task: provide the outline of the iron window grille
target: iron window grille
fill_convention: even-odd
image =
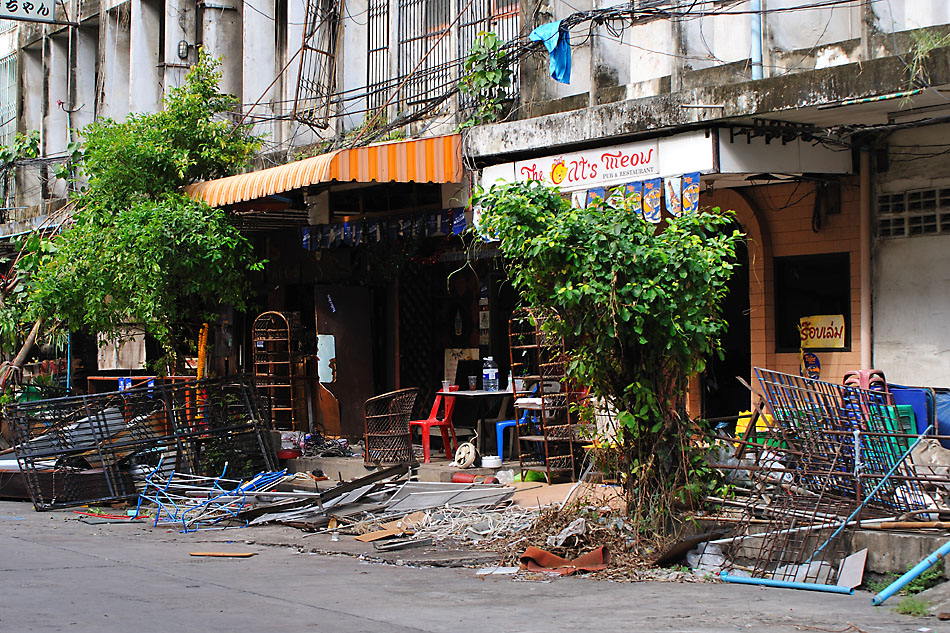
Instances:
[[[14,52],[0,59],[0,146],[8,146],[12,144],[16,133],[18,104],[17,57]],[[11,170],[5,170],[0,176],[0,217],[7,217],[5,209],[13,205],[13,201],[15,197],[15,181]]]
[[[463,71],[463,64],[480,31],[494,31],[502,42],[514,41],[520,33],[520,6],[517,0],[399,0],[368,0],[367,109],[373,112],[389,102],[403,112],[408,112],[444,98],[455,86]],[[395,6],[395,51],[392,46],[391,5]],[[460,107],[470,106],[471,98],[462,96]],[[509,96],[516,94],[517,89],[514,84],[506,90]],[[391,67],[393,53],[397,58],[394,77]],[[517,66],[512,66],[513,79],[517,79]],[[396,98],[391,94],[398,86],[400,91]]]
[[[459,20],[459,58],[464,61],[472,48],[479,33],[484,32],[494,32],[501,42],[511,42],[519,37],[520,27],[520,9],[518,0],[476,0],[465,15]],[[506,90],[506,96],[511,98],[516,94],[517,88],[518,66],[512,65],[512,83]],[[473,106],[473,97],[462,94],[460,98],[460,106],[464,108]],[[465,0],[460,0],[460,10],[464,5]]]
[[[328,125],[330,102],[335,85],[336,59],[336,49],[339,32],[340,18],[340,0],[307,0],[307,9],[299,72],[294,104],[294,119],[316,128],[325,129]]]

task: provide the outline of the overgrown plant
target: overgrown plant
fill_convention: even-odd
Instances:
[[[73,196],[74,213],[60,234],[27,250],[16,271],[28,293],[28,313],[37,323],[66,324],[71,328],[117,336],[130,324],[143,326],[172,357],[189,324],[210,319],[224,304],[244,308],[247,288],[246,273],[262,266],[252,258],[250,242],[236,229],[227,213],[186,196],[183,187],[194,182],[233,174],[246,166],[260,145],[246,127],[236,128],[223,116],[233,108],[234,98],[218,92],[218,62],[202,54],[183,85],[170,92],[160,113],[130,115],[124,123],[106,119],[91,124],[82,131],[84,146],[80,167],[88,179],[87,187]],[[33,261],[32,270],[23,270],[23,264]]]
[[[584,208],[572,208],[557,189],[533,182],[495,185],[489,190],[477,189],[472,202],[482,210],[479,232],[497,238],[508,263],[510,277],[525,304],[554,310],[562,317],[549,323],[570,347],[569,372],[578,384],[589,388],[592,396],[610,403],[616,411],[617,435],[598,442],[596,451],[606,451],[603,462],[617,464],[617,477],[623,482],[629,513],[647,541],[674,533],[676,507],[693,507],[719,485],[716,472],[705,464],[705,451],[691,439],[701,429],[683,412],[688,376],[703,371],[706,358],[721,352],[719,339],[727,326],[719,311],[735,261],[735,245],[742,235],[733,228],[734,215],[717,209],[673,218],[660,225],[651,225],[632,209],[631,199],[598,200]]]
[[[931,87],[930,76],[926,65],[931,53],[936,49],[950,45],[950,34],[939,34],[930,30],[920,30],[909,33],[912,43],[908,52],[910,59],[905,63],[908,74],[908,90]]]
[[[511,84],[512,71],[508,66],[508,56],[496,34],[484,31],[479,33],[464,63],[464,74],[459,81],[459,89],[474,100],[474,111],[471,117],[460,125],[460,129],[498,120],[504,108],[505,91]]]
[[[17,133],[9,146],[0,146],[0,185],[2,185],[0,203],[5,202],[9,195],[9,184],[15,176],[15,166],[17,160],[25,158],[36,158],[39,154],[39,148],[40,136],[38,130],[33,130],[26,134]]]

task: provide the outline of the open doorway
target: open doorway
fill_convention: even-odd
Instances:
[[[703,391],[703,415],[708,418],[733,416],[750,407],[750,392],[735,378],[740,375],[747,383],[751,378],[750,313],[750,269],[747,243],[744,239],[736,245],[737,264],[728,285],[728,293],[724,301],[722,313],[728,327],[722,338],[723,359],[710,358],[702,381]]]

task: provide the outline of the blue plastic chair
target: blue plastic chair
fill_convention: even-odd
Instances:
[[[514,427],[520,424],[527,424],[528,411],[525,411],[521,417],[520,421],[515,419],[500,421],[496,423],[496,443],[498,458],[504,460],[503,452],[504,444],[504,433],[506,429]]]

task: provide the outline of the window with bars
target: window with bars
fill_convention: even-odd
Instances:
[[[368,27],[367,40],[368,48],[367,71],[367,107],[373,112],[384,106],[388,98],[388,82],[390,78],[390,55],[389,44],[390,40],[389,9],[389,0],[368,0]]]
[[[16,119],[18,106],[17,71],[17,58],[15,52],[0,58],[0,146],[7,146],[13,142],[17,127]],[[6,173],[0,174],[0,207],[5,208],[9,206],[14,197],[14,180],[8,170]],[[5,211],[0,210],[0,218],[5,217]]]
[[[459,58],[464,61],[480,32],[494,32],[501,42],[510,42],[518,37],[520,29],[519,0],[485,0],[481,2],[473,2],[469,10],[459,21]],[[513,66],[512,85],[507,90],[507,96],[512,97],[516,92],[516,84],[518,75],[517,66]],[[470,107],[472,98],[467,95],[461,95],[461,107]]]
[[[17,25],[17,21],[13,20],[4,19],[0,19],[0,33],[8,32],[14,29]]]
[[[882,238],[894,238],[938,234],[950,234],[950,188],[936,188],[934,189],[916,190],[892,194],[883,194],[878,196],[877,205],[877,220],[878,236]]]
[[[294,106],[294,119],[323,130],[328,126],[330,102],[335,84],[336,52],[336,45],[339,32],[340,10],[340,0],[307,0],[306,7],[305,37],[303,41]]]
[[[16,129],[16,118],[18,102],[17,77],[17,58],[15,52],[0,58],[0,145],[9,145],[13,140]]]
[[[459,78],[463,63],[479,32],[494,31],[501,41],[508,42],[518,37],[520,26],[519,0],[369,0],[367,79],[367,106],[372,112],[388,102],[397,104],[402,111],[411,111],[441,98],[454,87]],[[391,39],[390,14],[395,9],[395,42]],[[396,77],[391,75],[391,54],[397,55]],[[401,86],[398,100],[389,98],[397,86]],[[511,86],[510,94],[514,94],[517,87]],[[515,78],[518,69],[513,68]]]

